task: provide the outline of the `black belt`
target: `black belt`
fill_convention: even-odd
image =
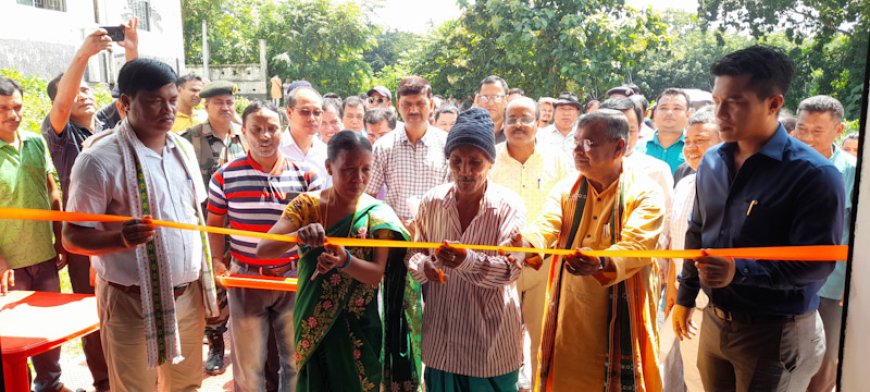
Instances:
[[[816,312],[809,312],[797,315],[781,315],[757,314],[734,312],[730,312],[714,306],[712,304],[707,306],[712,315],[722,320],[729,321],[734,321],[749,324],[758,323],[781,322],[790,320],[794,320],[811,316]]]
[[[141,298],[141,290],[140,286],[136,285],[125,286],[120,284],[109,281],[106,281],[109,285],[137,299]],[[185,293],[185,292],[190,285],[190,283],[185,283],[180,285],[173,287],[173,294],[175,299],[176,299]]]

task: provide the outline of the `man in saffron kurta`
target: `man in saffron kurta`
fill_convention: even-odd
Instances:
[[[656,264],[650,258],[595,257],[577,254],[554,259],[548,283],[547,306],[536,382],[536,391],[594,390],[617,391],[623,390],[661,391],[661,380],[657,363],[658,339],[655,323],[656,306],[653,279],[657,273]],[[622,166],[622,159],[627,145],[628,125],[622,112],[605,109],[582,117],[578,124],[574,157],[582,176],[555,185],[540,216],[523,231],[523,239],[536,248],[560,247],[574,249],[641,250],[655,248],[663,220],[664,200],[660,187],[642,174]]]

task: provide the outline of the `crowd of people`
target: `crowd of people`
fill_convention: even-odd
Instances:
[[[272,77],[271,101],[255,101],[237,114],[234,84],[183,74],[159,60],[139,58],[135,19],[124,25],[126,62],[118,76],[115,102],[99,110],[83,77],[89,59],[114,44],[103,28],[87,36],[66,71],[47,85],[52,106],[39,135],[20,128],[24,89],[14,80],[0,77],[0,206],[134,216],[123,223],[0,221],[0,295],[10,290],[60,291],[58,270],[68,267],[74,292],[96,294],[101,330],[82,339],[96,391],[187,391],[201,388],[201,369],[217,374],[226,368],[224,333],[230,330],[233,385],[237,391],[589,391],[686,391],[685,374],[697,374],[709,391],[830,391],[835,387],[845,270],[844,262],[802,262],[704,256],[691,260],[590,256],[588,250],[648,250],[848,244],[858,137],[836,144],[844,129],[842,104],[829,96],[806,97],[795,110],[793,129],[780,119],[794,67],[780,50],[755,45],[726,55],[712,64],[712,102],[693,102],[683,88],[665,88],[652,106],[636,85],[620,85],[584,104],[571,92],[532,99],[497,75],[485,77],[466,104],[438,96],[426,79],[415,75],[401,79],[395,92],[379,85],[356,97],[322,93],[304,79],[290,83]],[[227,274],[261,277],[298,277],[298,292],[221,287],[214,277]],[[152,219],[296,236],[297,243],[156,227]],[[33,358],[35,391],[69,391],[60,381],[59,348]],[[441,243],[437,248],[344,247],[328,240],[339,237]],[[523,247],[530,253],[470,250],[457,244]],[[569,256],[551,258],[534,250],[572,249]],[[697,363],[683,363],[681,352],[690,346],[697,351]],[[201,352],[204,336],[210,345],[206,359]]]

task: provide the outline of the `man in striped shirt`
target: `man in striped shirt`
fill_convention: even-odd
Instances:
[[[234,160],[216,172],[209,185],[208,226],[224,227],[228,220],[230,228],[266,233],[280,217],[285,205],[300,193],[320,189],[321,181],[315,169],[304,163],[290,161],[278,151],[284,127],[277,107],[270,103],[257,101],[244,110],[242,132],[249,147],[248,156]],[[233,341],[245,343],[235,345],[232,351],[233,373],[236,390],[264,390],[264,369],[269,326],[275,331],[281,368],[279,390],[292,389],[295,384],[293,314],[296,293],[232,288],[228,291]],[[229,255],[232,262],[229,271],[236,274],[285,277],[294,275],[296,254],[293,250],[276,259],[262,260],[255,258],[258,239],[231,235]],[[224,235],[209,233],[215,275],[227,272]]]
[[[453,248],[446,244],[433,252],[411,249],[408,262],[410,274],[428,289],[423,318],[422,355],[426,368],[424,376],[427,391],[433,392],[466,390],[517,391],[518,374],[522,359],[522,338],[520,304],[515,283],[521,272],[523,256],[509,257],[488,251],[476,251]],[[496,155],[492,120],[484,109],[474,108],[460,114],[447,139],[445,150],[455,182],[437,186],[424,196],[417,216],[415,241],[456,241],[466,244],[498,245],[509,242],[512,233],[518,231],[525,221],[525,211],[522,200],[513,192],[486,179]]]

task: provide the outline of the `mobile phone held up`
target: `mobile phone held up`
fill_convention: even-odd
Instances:
[[[109,37],[116,42],[124,41],[125,35],[124,27],[120,26],[100,26],[100,28],[105,29],[108,33]]]

